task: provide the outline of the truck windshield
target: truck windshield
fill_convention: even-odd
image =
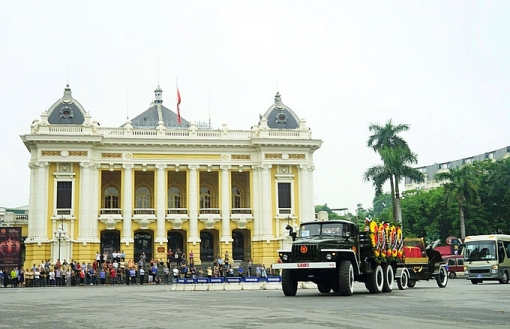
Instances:
[[[307,224],[301,225],[298,237],[303,238],[309,238],[313,237],[320,236],[320,232],[321,226],[319,223],[313,223],[311,224]]]
[[[474,241],[465,243],[464,251],[465,255],[464,258],[468,261],[494,260],[498,259],[497,258],[496,249],[496,241]]]
[[[307,224],[301,225],[300,231],[298,237],[301,238],[308,238],[320,236],[343,236],[345,231],[349,230],[344,224],[340,223],[311,223]]]

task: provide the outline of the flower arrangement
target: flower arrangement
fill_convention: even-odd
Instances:
[[[365,222],[366,226],[364,230],[369,232],[370,238],[372,245],[374,256],[382,261],[386,261],[397,258],[402,258],[403,252],[403,241],[402,230],[400,226],[391,225],[387,222],[377,223],[375,221],[367,219]]]

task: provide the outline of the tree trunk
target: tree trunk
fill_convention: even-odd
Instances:
[[[459,212],[460,230],[460,238],[462,242],[464,242],[466,235],[465,231],[465,227],[464,214],[463,209],[461,205],[459,205]]]
[[[397,208],[395,194],[395,190],[394,179],[393,175],[390,175],[390,185],[391,191],[392,203],[393,221],[396,222],[397,222]]]
[[[396,223],[402,225],[402,217],[401,210],[400,199],[398,183],[399,179],[398,180],[396,176],[395,183],[395,208],[396,214],[395,219],[396,217]]]

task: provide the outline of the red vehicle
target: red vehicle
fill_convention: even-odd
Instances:
[[[451,279],[452,277],[452,279],[456,277],[458,272],[463,273],[464,271],[464,259],[462,255],[446,255],[441,257],[446,261],[447,261],[448,270],[448,274]]]

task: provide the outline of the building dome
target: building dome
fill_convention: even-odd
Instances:
[[[300,121],[296,114],[287,106],[283,104],[279,92],[277,92],[275,96],[275,100],[273,105],[269,108],[263,116],[267,119],[267,127],[274,129],[295,129],[299,128],[299,123]]]
[[[71,89],[68,84],[64,90],[64,94],[62,98],[55,102],[47,111],[48,119],[48,124],[64,124],[79,125],[83,124],[85,120],[85,116],[86,112],[80,103],[72,97]]]

